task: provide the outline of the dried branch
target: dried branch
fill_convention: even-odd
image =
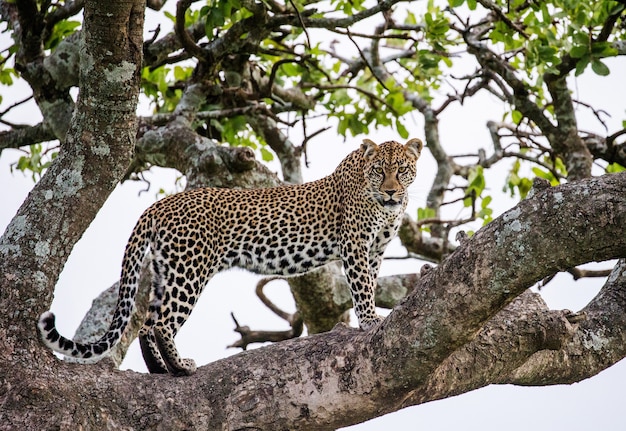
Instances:
[[[296,311],[293,321],[291,322],[292,328],[284,331],[269,331],[259,330],[261,331],[252,330],[247,326],[241,326],[235,317],[233,313],[230,314],[236,326],[234,330],[241,335],[241,339],[227,346],[229,348],[240,348],[243,350],[247,350],[247,346],[254,343],[275,342],[279,342],[299,337],[302,333],[304,328],[303,320]]]
[[[275,314],[279,317],[288,322],[291,322],[294,314],[285,312],[273,303],[265,294],[263,290],[267,284],[273,281],[280,280],[285,280],[280,277],[268,277],[270,278],[265,278],[259,281],[256,286],[255,293],[262,302],[267,307]]]
[[[604,115],[610,118],[610,114],[604,110],[595,108],[591,105],[582,101],[574,99],[573,102],[578,105],[582,106],[590,110],[601,125],[602,125],[606,132],[608,132],[608,127],[605,120],[600,116]]]
[[[228,346],[230,348],[240,348],[245,351],[249,344],[267,342],[277,342],[299,337],[302,333],[304,328],[304,323],[300,315],[297,311],[294,313],[287,313],[274,304],[265,294],[263,290],[268,283],[275,280],[283,279],[279,277],[271,277],[260,280],[257,284],[255,291],[258,298],[275,314],[289,324],[290,329],[283,331],[253,331],[247,326],[241,326],[238,322],[233,313],[230,314],[236,326],[235,331],[241,335],[241,339]]]
[[[599,270],[591,270],[574,267],[567,270],[567,272],[573,276],[574,280],[578,280],[582,278],[600,278],[609,276],[612,270],[613,269]]]

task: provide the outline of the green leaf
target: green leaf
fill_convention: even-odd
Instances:
[[[592,69],[596,74],[602,76],[606,76],[610,74],[610,70],[609,69],[604,63],[597,59],[593,59],[591,63]]]
[[[610,57],[615,56],[620,52],[615,48],[614,48],[610,42],[597,42],[592,44],[591,49],[592,55],[595,57]]]
[[[50,154],[50,149],[44,150],[44,146],[41,144],[34,144],[29,146],[28,154],[20,157],[17,162],[10,167],[12,173],[14,168],[23,172],[30,171],[32,180],[35,182],[40,178],[44,170],[45,170],[50,166],[51,162],[56,156],[57,152]]]
[[[449,6],[453,8],[461,6],[465,1],[466,0],[448,0],[448,2]]]
[[[397,132],[400,136],[401,138],[406,139],[409,137],[409,133],[405,126],[401,123],[399,119],[396,119],[395,123],[395,127]]]
[[[572,37],[575,44],[581,45],[588,46],[590,42],[590,37],[588,33],[584,32],[580,31],[582,32],[575,32]]]
[[[463,201],[465,207],[471,206],[474,198],[480,197],[486,185],[484,174],[482,166],[476,166],[471,168],[468,177],[468,185],[465,191],[466,197]]]
[[[47,49],[53,49],[66,37],[74,33],[81,24],[80,22],[76,21],[63,20],[55,24],[51,33],[47,40],[45,41],[44,48]]]
[[[491,202],[492,201],[492,197],[491,196],[487,196],[482,199],[481,206],[482,209],[486,209]]]
[[[576,64],[575,76],[578,76],[582,74],[588,65],[590,61],[589,55],[584,55],[584,56],[580,58]]]
[[[617,173],[621,172],[626,171],[626,167],[623,166],[618,163],[610,163],[606,168],[606,173]]]
[[[586,45],[574,45],[570,51],[570,55],[572,58],[579,59],[583,57],[583,55],[588,54],[590,48]]]
[[[0,82],[1,84],[9,86],[13,84],[13,75],[17,76],[13,68],[8,68],[0,71]]]
[[[521,121],[523,118],[523,114],[519,111],[514,109],[511,113],[512,119],[514,123],[519,125]]]
[[[268,162],[272,161],[274,158],[273,153],[263,147],[261,147],[260,150],[261,156],[263,160],[263,161]]]
[[[558,179],[551,173],[553,172],[543,170],[543,169],[536,167],[532,167],[532,171],[536,176],[547,180],[554,186],[558,185],[560,183]]]
[[[485,187],[486,184],[484,176],[483,167],[481,166],[478,166],[471,168],[470,172],[468,176],[468,184],[467,191],[468,195],[472,190],[476,192],[476,196],[480,196]]]
[[[427,207],[423,208],[418,208],[417,213],[417,220],[420,221],[436,218],[436,212],[434,209]],[[421,225],[421,230],[425,232],[430,232],[430,228],[428,224],[423,224],[425,225]]]
[[[518,186],[518,189],[522,198],[525,198],[532,187],[532,182],[530,179],[526,178],[521,178],[520,182]]]

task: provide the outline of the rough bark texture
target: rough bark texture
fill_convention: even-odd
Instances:
[[[38,341],[30,325],[15,325],[15,318],[31,322],[49,306],[57,279],[72,249],[119,180],[131,158],[136,130],[136,109],[142,56],[143,2],[110,2],[107,6],[95,9],[86,4],[83,46],[91,47],[81,54],[80,71],[81,89],[74,114],[58,157],[24,203],[0,240],[0,254],[2,261],[0,298],[3,304],[15,311],[0,316],[0,355],[3,363],[23,362],[38,350]]]
[[[105,364],[86,366],[59,362],[43,347],[33,344],[31,352],[15,351],[1,363],[6,377],[2,394],[2,429],[86,428],[91,429],[286,429],[333,429],[393,411],[400,407],[428,401],[491,383],[514,382],[528,384],[565,382],[572,376],[597,372],[625,355],[623,319],[625,272],[622,260],[595,301],[588,308],[588,319],[572,324],[567,313],[547,310],[541,300],[528,292],[502,310],[532,284],[558,270],[593,260],[609,259],[626,255],[626,198],[623,192],[626,182],[626,173],[582,181],[536,193],[461,244],[440,266],[424,272],[411,293],[394,310],[381,326],[368,333],[339,326],[331,332],[289,341],[248,352],[201,367],[192,378],[176,378],[115,371]],[[556,373],[549,366],[553,358],[573,362]],[[35,332],[20,318],[17,325],[32,338]]]

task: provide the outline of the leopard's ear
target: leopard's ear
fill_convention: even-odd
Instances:
[[[373,157],[377,151],[378,149],[378,145],[371,140],[366,138],[367,139],[363,139],[363,141],[360,147],[360,149],[364,157],[364,158],[369,159]]]
[[[423,143],[420,139],[416,138],[415,138],[408,140],[405,146],[405,150],[407,153],[411,153],[416,159],[420,157],[421,152],[423,148]]]

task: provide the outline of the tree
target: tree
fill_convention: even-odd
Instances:
[[[2,379],[0,429],[88,428],[181,429],[207,428],[302,429],[336,429],[409,406],[462,393],[493,383],[540,385],[576,382],[596,374],[625,357],[626,210],[625,127],[591,133],[579,127],[577,105],[590,110],[601,124],[608,124],[602,106],[588,106],[572,97],[571,77],[585,73],[610,74],[608,58],[624,56],[624,6],[618,2],[453,0],[446,5],[421,2],[419,14],[412,3],[395,0],[370,3],[338,0],[330,3],[220,0],[200,4],[182,0],[171,15],[174,31],[161,37],[158,28],[144,41],[144,2],[0,2],[0,14],[14,42],[5,52],[0,78],[8,86],[18,79],[27,82],[33,95],[4,110],[0,149],[27,149],[14,168],[30,172],[38,181],[0,239],[0,305],[0,366]],[[289,281],[299,312],[287,317],[293,328],[287,333],[251,332],[240,326],[242,343],[297,336],[304,324],[312,335],[283,341],[203,366],[193,378],[177,379],[115,370],[138,329],[139,318],[113,359],[82,367],[57,360],[39,343],[33,323],[49,305],[59,275],[72,249],[120,180],[137,179],[151,166],[173,167],[185,176],[186,186],[261,187],[281,181],[260,161],[277,157],[284,182],[300,182],[307,149],[328,126],[341,136],[362,136],[377,128],[390,128],[406,139],[411,115],[419,115],[428,148],[437,163],[437,173],[417,220],[407,215],[400,237],[409,254],[438,265],[424,265],[412,275],[380,278],[378,304],[394,310],[380,327],[369,333],[334,325],[346,320],[345,281],[334,266]],[[507,107],[501,119],[487,123],[491,150],[451,157],[441,139],[439,122],[449,110],[487,93]],[[560,271],[587,276],[580,264],[616,259],[598,295],[579,313],[552,310],[528,288]],[[523,200],[496,218],[486,184],[486,173],[506,157],[515,161],[506,178],[506,190]],[[22,125],[8,118],[26,102],[41,112],[41,122]],[[92,336],[108,324],[97,317],[88,318],[82,336]],[[139,95],[152,103],[153,115],[136,116]],[[470,222],[486,224],[470,236],[459,229]],[[296,145],[288,130],[302,129],[302,145]],[[164,3],[150,0],[146,5],[158,11]],[[341,41],[319,42],[328,32]]]

